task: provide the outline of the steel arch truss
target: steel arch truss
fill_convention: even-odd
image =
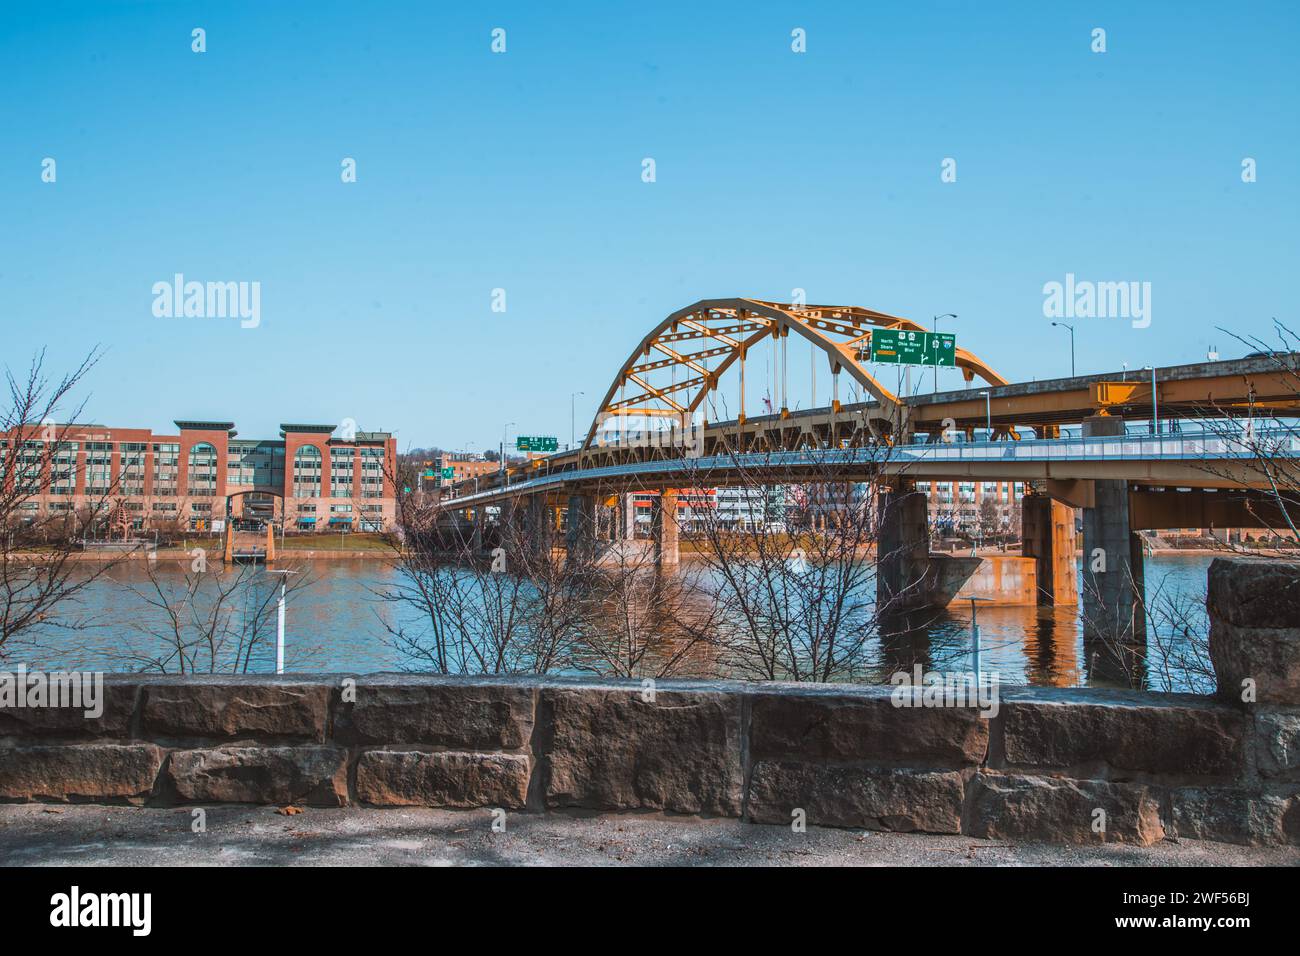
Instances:
[[[766,342],[783,345],[792,331],[826,353],[832,376],[833,392],[837,394],[839,373],[844,372],[879,404],[880,417],[893,427],[904,425],[907,411],[900,398],[880,383],[867,368],[874,329],[926,330],[913,320],[854,306],[796,305],[744,298],[702,300],[670,315],[645,336],[615,376],[584,439],[582,451],[589,450],[603,424],[613,418],[663,419],[680,426],[708,417],[707,399],[717,392],[723,375],[738,364],[742,405],[732,417],[743,424],[744,362],[748,351]],[[956,349],[956,363],[969,383],[977,375],[992,386],[1008,383],[972,352]],[[782,419],[790,414],[780,394]],[[829,405],[838,411],[838,394]],[[784,372],[782,368],[780,392],[784,393]]]

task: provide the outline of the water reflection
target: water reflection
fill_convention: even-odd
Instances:
[[[396,569],[376,559],[318,561],[311,570],[316,583],[291,599],[287,617],[286,660],[290,671],[358,673],[399,670],[409,663],[390,643],[390,629],[423,624],[416,610],[380,599],[378,594],[396,581]],[[982,669],[998,672],[1003,682],[1045,686],[1124,685],[1124,674],[1112,667],[1104,648],[1084,645],[1079,608],[985,607],[979,609]],[[72,668],[123,670],[156,649],[137,623],[148,610],[123,584],[146,585],[145,569],[126,563],[82,593],[75,612],[89,623],[75,632],[50,627],[9,652],[10,659],[44,669]],[[858,679],[886,682],[891,673],[918,665],[931,670],[971,669],[971,613],[967,605],[897,617],[883,622],[880,636],[873,640]],[[1205,555],[1159,555],[1147,559],[1147,583],[1196,598],[1204,594],[1205,573],[1211,558]],[[682,652],[680,625],[656,624],[654,607],[641,624],[651,629],[661,628],[660,639],[647,649],[648,659],[657,660]],[[688,646],[683,662],[686,672],[711,676],[724,663],[708,645]],[[274,669],[274,641],[258,643],[249,662],[249,671],[268,672]],[[1148,674],[1162,674],[1165,669],[1160,649],[1188,639],[1175,633],[1151,644]],[[627,609],[612,604],[605,607],[611,628],[626,620]],[[1195,690],[1175,682],[1171,688],[1162,677],[1149,682],[1153,689]],[[159,571],[183,579],[182,569]],[[600,661],[593,660],[586,672],[600,670]],[[1200,634],[1209,626],[1201,619]]]

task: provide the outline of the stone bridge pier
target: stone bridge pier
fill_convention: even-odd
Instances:
[[[928,497],[916,490],[915,482],[909,479],[898,479],[893,487],[881,493],[878,500],[877,566],[876,579],[878,608],[887,613],[902,612],[930,605],[928,506]]]

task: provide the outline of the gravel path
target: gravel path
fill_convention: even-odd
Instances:
[[[1300,866],[1300,848],[1251,848],[1196,841],[1164,842],[1145,849],[1114,844],[1079,847],[993,842],[964,837],[810,828],[806,834],[793,834],[788,827],[745,825],[736,821],[642,815],[509,814],[503,832],[493,832],[491,812],[424,809],[308,809],[286,816],[273,808],[224,806],[206,809],[206,833],[192,833],[192,808],[148,808],[25,804],[0,806],[0,865],[354,865],[723,865],[1006,866],[1073,865],[1122,866],[1275,865]]]

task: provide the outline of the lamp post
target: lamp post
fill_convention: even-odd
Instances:
[[[1053,321],[1051,326],[1057,326],[1062,327],[1068,330],[1070,335],[1071,361],[1071,378],[1075,377],[1075,340],[1074,342],[1075,333],[1074,326],[1066,323]]]
[[[518,423],[512,422],[508,422],[503,427],[503,436],[499,453],[500,474],[502,479],[504,485],[507,476],[504,449],[509,428]]]
[[[289,570],[268,570],[267,573],[281,575],[280,591],[277,612],[276,674],[284,674],[285,633],[286,595],[287,577],[298,572]]]
[[[935,315],[933,318],[933,326],[934,334],[937,336],[938,323],[940,319],[949,318],[956,319],[958,316],[954,312],[941,315]],[[937,382],[939,366],[936,354],[935,359],[934,383],[933,394],[937,394]]]
[[[1151,374],[1151,379],[1153,410],[1152,423],[1153,421],[1153,430],[1156,436],[1160,436],[1158,409],[1158,399],[1156,377],[1156,370],[1154,366],[1144,366],[1144,370],[1150,370]]]
[[[579,391],[571,394],[571,438],[570,449],[576,444],[575,409],[575,400],[577,396],[585,396],[585,392]]]

